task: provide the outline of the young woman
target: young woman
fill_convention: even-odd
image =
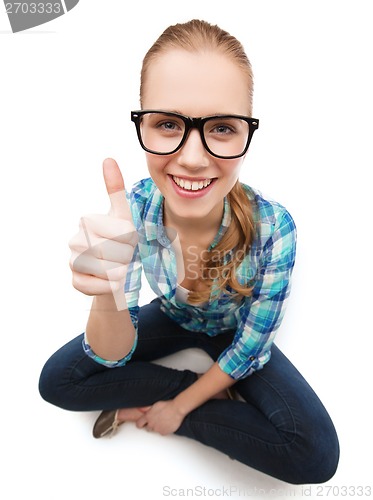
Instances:
[[[132,112],[140,144],[145,151],[150,177],[135,184],[130,195],[125,193],[123,179],[115,160],[104,161],[104,177],[111,204],[110,214],[82,217],[79,233],[71,240],[73,283],[78,290],[94,297],[86,331],[56,352],[46,363],[40,378],[40,393],[46,401],[66,409],[80,411],[103,410],[93,429],[95,438],[110,434],[123,422],[134,421],[138,427],[164,434],[174,433],[189,437],[214,448],[247,465],[289,483],[319,483],[331,479],[338,465],[339,447],[335,429],[322,403],[301,375],[273,343],[284,314],[295,256],[296,229],[292,218],[281,204],[263,199],[259,192],[239,182],[239,174],[258,121],[252,117],[252,96],[253,86],[251,66],[241,44],[226,32],[203,21],[194,21],[169,27],[146,54],[141,74],[141,110]],[[156,359],[190,347],[197,347],[206,351],[214,362],[206,373],[172,369],[153,363]],[[148,306],[137,307],[143,270],[157,297]]]

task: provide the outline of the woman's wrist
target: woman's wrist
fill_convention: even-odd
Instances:
[[[117,302],[113,294],[112,293],[108,294],[96,295],[93,299],[91,310],[101,312],[118,312]],[[125,297],[122,299],[125,300]]]
[[[191,411],[197,407],[198,407],[198,405],[194,407],[191,403],[190,399],[185,393],[185,391],[184,391],[180,393],[172,400],[174,407],[175,411],[178,415],[184,419]]]
[[[179,414],[185,416],[192,411],[210,399],[216,398],[218,394],[234,384],[235,381],[228,375],[221,370],[218,363],[214,363],[208,371],[202,375],[190,386],[175,397],[174,400],[175,407]]]
[[[97,356],[109,361],[116,361],[125,357],[131,350],[136,339],[136,332],[131,319],[128,309],[122,310],[118,310],[113,295],[100,295],[94,297],[86,328],[86,335],[87,341]]]

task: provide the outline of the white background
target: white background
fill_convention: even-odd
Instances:
[[[61,18],[23,33],[12,34],[4,9],[0,7],[0,138],[1,267],[1,454],[6,463],[1,483],[7,499],[34,498],[41,500],[89,498],[165,498],[170,489],[190,488],[189,497],[206,487],[205,497],[262,498],[261,487],[272,498],[343,494],[342,486],[371,485],[371,350],[372,346],[371,197],[373,89],[371,1],[272,0],[127,2],[110,0],[81,0],[77,7]],[[270,478],[190,440],[144,433],[128,423],[113,440],[93,440],[90,427],[98,414],[70,413],[46,404],[37,393],[38,376],[46,359],[61,345],[83,331],[91,300],[72,289],[67,241],[76,231],[80,215],[109,210],[101,173],[102,160],[110,155],[118,160],[128,187],[148,173],[128,112],[138,107],[139,70],[144,53],[166,26],[196,17],[218,24],[241,40],[252,62],[255,76],[254,116],[261,121],[240,179],[287,206],[297,223],[299,240],[292,296],[277,342],[320,396],[335,423],[341,442],[341,462],[335,478],[318,489],[292,486]],[[141,302],[152,297],[146,289]]]

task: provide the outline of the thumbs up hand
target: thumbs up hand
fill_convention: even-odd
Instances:
[[[79,232],[70,240],[69,244],[71,251],[70,267],[73,274],[73,286],[84,294],[92,296],[113,294],[118,310],[125,309],[124,285],[129,264],[132,260],[134,249],[138,241],[138,236],[132,219],[131,210],[127,202],[123,178],[117,163],[111,159],[106,159],[103,164],[103,171],[106,189],[110,199],[110,210],[108,215],[89,215],[82,217],[80,221]]]
[[[103,173],[107,192],[109,196],[111,204],[110,215],[132,222],[132,217],[130,208],[125,195],[125,189],[123,177],[117,163],[112,159],[105,159],[103,166]]]

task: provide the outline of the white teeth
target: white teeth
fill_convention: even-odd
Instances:
[[[206,179],[199,181],[191,181],[176,177],[177,176],[172,176],[173,179],[176,184],[182,188],[186,190],[190,190],[194,191],[203,189],[207,187],[212,181],[212,179]]]

